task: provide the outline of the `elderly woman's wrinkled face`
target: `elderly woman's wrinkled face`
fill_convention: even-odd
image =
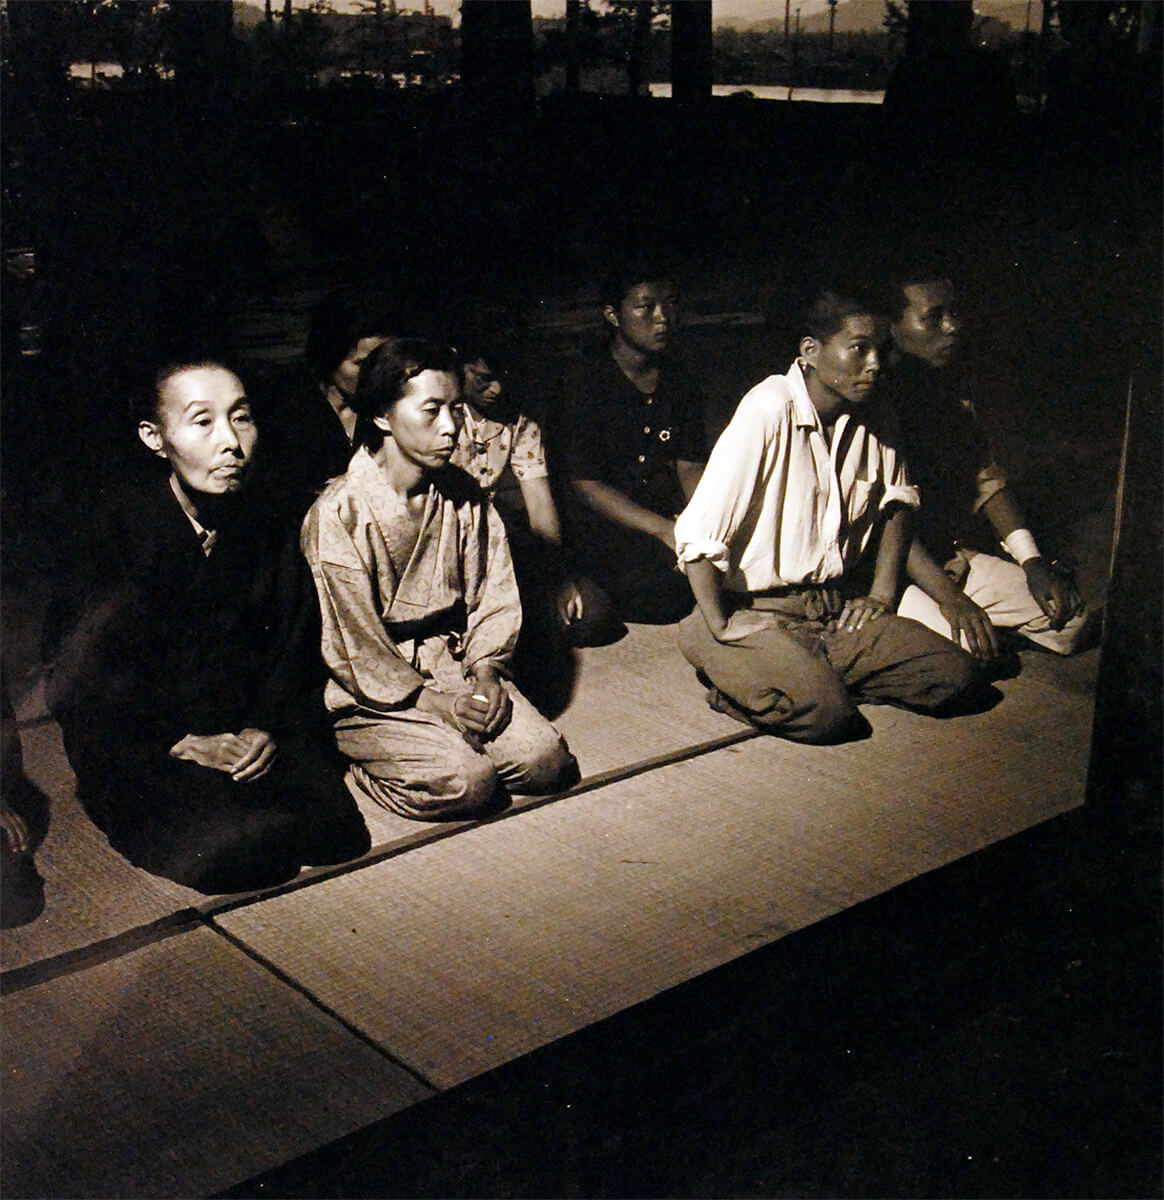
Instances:
[[[183,490],[206,495],[229,495],[241,489],[257,443],[257,430],[241,380],[224,367],[206,366],[179,371],[164,382],[160,390],[157,420],[140,422],[138,435],[150,450],[167,461]]]

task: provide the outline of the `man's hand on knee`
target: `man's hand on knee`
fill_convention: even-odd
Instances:
[[[1060,630],[1075,615],[1083,609],[1082,600],[1071,579],[1057,571],[1041,557],[1028,559],[1022,564],[1030,593],[1045,615],[1050,619],[1051,629]]]
[[[876,620],[889,611],[891,604],[870,595],[851,599],[846,602],[837,622],[837,628],[844,632],[857,632],[871,621]]]
[[[962,592],[939,604],[940,613],[950,625],[951,639],[960,646],[964,640],[968,650],[979,662],[989,662],[998,657],[1000,650],[998,635],[987,614],[983,609]]]

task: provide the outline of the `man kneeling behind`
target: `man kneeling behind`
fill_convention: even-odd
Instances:
[[[78,781],[78,798],[113,846],[136,865],[206,893],[264,887],[295,875],[301,865],[343,861],[369,848],[368,832],[341,779],[322,719],[317,612],[297,544],[245,487],[259,437],[241,381],[215,362],[187,362],[162,369],[140,415],[139,438],[169,469],[107,503],[67,592],[76,609],[56,616],[56,628],[65,634],[52,650],[48,695]]]
[[[747,393],[715,447],[699,485],[676,525],[677,553],[699,607],[680,624],[680,649],[712,687],[712,706],[793,740],[821,744],[861,736],[869,728],[856,709],[857,699],[882,701],[933,713],[949,711],[979,687],[978,671],[969,655],[921,625],[892,615],[919,497],[898,454],[890,415],[873,402],[887,328],[867,301],[824,291],[808,312],[799,357],[785,376],[771,376]],[[865,592],[856,581],[855,569],[876,550],[871,586]]]

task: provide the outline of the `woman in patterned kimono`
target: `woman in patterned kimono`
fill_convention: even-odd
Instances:
[[[453,350],[422,339],[390,339],[373,351],[362,365],[354,398],[358,448],[345,475],[331,482],[308,513],[300,541],[314,578],[322,615],[322,652],[330,674],[325,694],[339,750],[351,761],[354,781],[371,799],[401,815],[422,821],[459,818],[490,810],[507,791],[540,794],[567,788],[578,778],[577,765],[559,734],[505,678],[520,628],[521,608],[502,522],[473,480],[450,463],[462,421],[460,364]]]

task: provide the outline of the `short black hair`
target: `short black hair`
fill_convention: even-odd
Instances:
[[[806,308],[802,316],[802,327],[805,334],[821,342],[826,341],[840,332],[849,317],[863,315],[883,316],[883,306],[866,289],[849,285],[829,285],[818,290],[814,299]]]
[[[599,284],[599,300],[602,307],[618,309],[632,288],[643,283],[666,281],[677,285],[675,269],[660,257],[649,257],[640,255],[628,258],[609,271]]]
[[[882,307],[888,317],[893,321],[899,320],[907,306],[905,287],[939,281],[949,281],[957,290],[956,273],[947,262],[936,259],[917,259],[905,263],[895,264],[886,272],[881,283]]]
[[[373,350],[361,365],[356,388],[351,405],[357,415],[356,442],[375,452],[383,442],[383,433],[374,423],[376,418],[387,414],[400,399],[410,380],[426,370],[452,373],[460,385],[462,368],[460,356],[453,347],[425,338],[402,337],[388,339]]]
[[[312,376],[319,380],[328,380],[356,345],[366,337],[401,336],[406,332],[405,321],[400,314],[392,310],[382,296],[361,297],[345,289],[333,292],[323,298],[313,309],[305,349],[305,357]]]

